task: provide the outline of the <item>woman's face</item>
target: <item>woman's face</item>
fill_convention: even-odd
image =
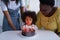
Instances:
[[[31,25],[32,23],[32,18],[28,16],[27,16],[25,20],[25,21],[27,25]]]
[[[51,12],[52,8],[50,5],[48,5],[40,3],[40,11],[46,16],[47,15]]]

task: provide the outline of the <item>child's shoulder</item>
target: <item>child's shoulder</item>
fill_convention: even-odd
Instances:
[[[34,23],[33,25],[34,29],[37,30],[38,30],[38,28]]]
[[[32,24],[32,26],[37,27],[35,24]]]
[[[23,27],[27,25],[22,25]]]

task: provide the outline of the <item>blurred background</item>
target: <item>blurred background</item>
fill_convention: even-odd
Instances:
[[[39,10],[39,0],[22,0],[23,2],[23,3],[28,10],[35,11],[37,13]],[[2,31],[2,29],[3,17],[4,16],[1,9],[1,0],[0,1],[0,34]],[[55,6],[60,6],[60,0],[55,0]]]

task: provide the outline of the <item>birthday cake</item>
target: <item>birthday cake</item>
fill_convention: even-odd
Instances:
[[[22,30],[22,35],[24,36],[28,36],[29,37],[35,35],[35,30],[33,30],[35,29],[31,30],[27,32],[27,30]]]

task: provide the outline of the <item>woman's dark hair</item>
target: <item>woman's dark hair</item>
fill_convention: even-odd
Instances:
[[[40,3],[48,5],[50,5],[52,8],[55,4],[55,0],[39,0],[40,2]]]
[[[3,1],[7,6],[9,2],[9,0],[0,0]],[[16,0],[16,4],[19,4],[17,3],[21,0]]]
[[[25,24],[25,19],[27,16],[32,18],[33,19],[32,24],[35,24],[37,20],[37,17],[35,12],[33,11],[27,11],[23,13],[22,16],[22,20]]]

